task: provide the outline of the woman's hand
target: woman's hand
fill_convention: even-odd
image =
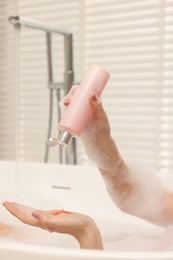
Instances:
[[[97,138],[99,138],[103,135],[107,137],[110,136],[110,128],[108,119],[106,114],[104,110],[100,100],[97,96],[93,94],[93,95],[90,96],[90,104],[93,109],[94,112],[92,117],[87,127],[84,131],[84,135],[87,132],[89,132],[90,136],[91,137],[95,138],[97,135]],[[80,86],[78,85],[74,85],[70,90],[66,97],[65,97],[63,102],[65,106],[68,106],[73,98],[73,97]]]
[[[108,171],[115,168],[119,167],[121,161],[121,157],[115,144],[115,143],[110,134],[110,127],[108,118],[106,113],[103,107],[100,99],[95,95],[91,95],[89,102],[94,112],[91,119],[81,135],[81,140],[85,149],[87,155],[89,159],[95,162],[98,168]],[[64,100],[64,105],[66,106],[70,105],[72,99],[79,86],[72,86],[70,91]]]
[[[86,215],[78,213],[61,210],[51,210],[49,211],[37,210],[24,205],[6,201],[3,204],[9,212],[21,221],[26,224],[37,227],[41,228],[50,232],[55,232],[67,234],[71,235],[76,238],[79,243],[81,248],[90,249],[103,249],[100,233],[93,219]]]

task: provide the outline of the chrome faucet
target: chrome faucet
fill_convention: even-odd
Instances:
[[[61,98],[60,91],[64,88],[64,97],[68,93],[70,89],[73,84],[74,77],[73,68],[73,34],[69,31],[65,29],[55,27],[36,20],[33,20],[19,16],[9,16],[9,22],[15,26],[13,27],[21,28],[22,26],[44,31],[46,34],[46,38],[48,66],[48,86],[50,94],[49,113],[49,117],[47,137],[47,144],[45,149],[45,153],[44,162],[48,163],[49,154],[49,150],[50,146],[57,145],[56,138],[51,138],[52,123],[53,109],[53,93],[56,92],[57,100],[58,114],[58,118],[60,122],[61,116],[61,112],[59,104]],[[53,77],[52,51],[52,34],[58,34],[64,36],[65,67],[64,76],[64,82],[54,82]],[[59,145],[59,163],[72,164],[77,164],[76,147],[76,141],[74,137],[70,144],[66,147],[64,152],[63,147]]]

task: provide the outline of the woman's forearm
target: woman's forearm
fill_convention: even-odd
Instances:
[[[117,164],[116,164],[114,169],[112,168],[107,170],[98,167],[106,185],[107,190],[114,203],[124,212],[144,219],[154,224],[162,226],[167,226],[173,223],[173,194],[166,191],[161,182],[158,176],[150,169],[139,163],[135,162],[126,162],[121,158]]]
[[[139,164],[130,164],[123,160],[114,141],[111,136],[111,132],[109,122],[107,116],[99,99],[91,98],[90,100],[91,106],[94,110],[94,114],[90,122],[81,137],[85,150],[89,158],[90,159],[95,162],[104,180],[107,189],[113,201],[122,211],[139,217],[156,224],[161,225],[168,225],[172,220],[173,212],[170,208],[172,208],[173,196],[164,189],[158,177],[148,168]]]
[[[114,203],[123,211],[129,214],[131,214],[144,219],[152,223],[163,226],[173,223],[173,218],[169,215],[173,216],[173,209],[171,214],[168,204],[170,200],[173,201],[173,196],[168,196],[159,179],[152,170],[139,163],[130,163],[125,162],[121,156],[113,139],[109,136],[104,139],[99,138],[93,142],[84,143],[85,148],[87,145],[87,152],[92,151],[92,157],[89,159],[94,159],[95,162],[103,178],[108,192]]]

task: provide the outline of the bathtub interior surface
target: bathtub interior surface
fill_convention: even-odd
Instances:
[[[40,229],[25,225],[9,214],[6,209],[2,206],[2,202],[6,200],[15,201],[32,207],[38,209],[63,209],[71,211],[75,211],[90,215],[96,222],[101,232],[105,249],[102,253],[102,258],[108,259],[119,252],[114,252],[114,249],[125,252],[126,251],[136,252],[145,251],[143,245],[145,241],[152,245],[153,240],[163,233],[163,229],[150,224],[144,221],[120,212],[118,208],[115,207],[107,193],[103,182],[96,168],[92,167],[67,166],[57,165],[34,164],[30,163],[0,162],[0,172],[2,181],[0,184],[0,213],[0,224],[1,228],[0,239],[0,252],[5,254],[11,252],[18,254],[16,257],[24,253],[21,248],[28,253],[29,252],[36,259],[44,259],[39,257],[48,255],[46,259],[54,259],[55,256],[60,256],[63,249],[66,249],[63,255],[64,259],[68,258],[68,251],[71,256],[77,254],[75,259],[87,256],[84,252],[88,250],[78,250],[79,246],[77,242],[73,237],[66,235],[54,233],[50,233]],[[99,254],[94,251],[89,250],[89,255],[96,259]],[[164,184],[171,187],[169,176],[168,177],[168,182],[164,179]],[[138,240],[138,245],[135,244]]]

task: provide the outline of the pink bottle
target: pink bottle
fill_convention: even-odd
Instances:
[[[79,137],[87,125],[93,113],[93,111],[89,102],[89,99],[91,95],[95,94],[96,96],[100,96],[108,80],[110,75],[109,74],[105,69],[97,65],[92,65],[89,69],[79,87],[74,95],[72,100],[65,112],[62,119],[59,124],[59,128],[62,130],[58,139],[59,144],[63,145],[67,145],[69,142],[72,136],[77,137]]]

